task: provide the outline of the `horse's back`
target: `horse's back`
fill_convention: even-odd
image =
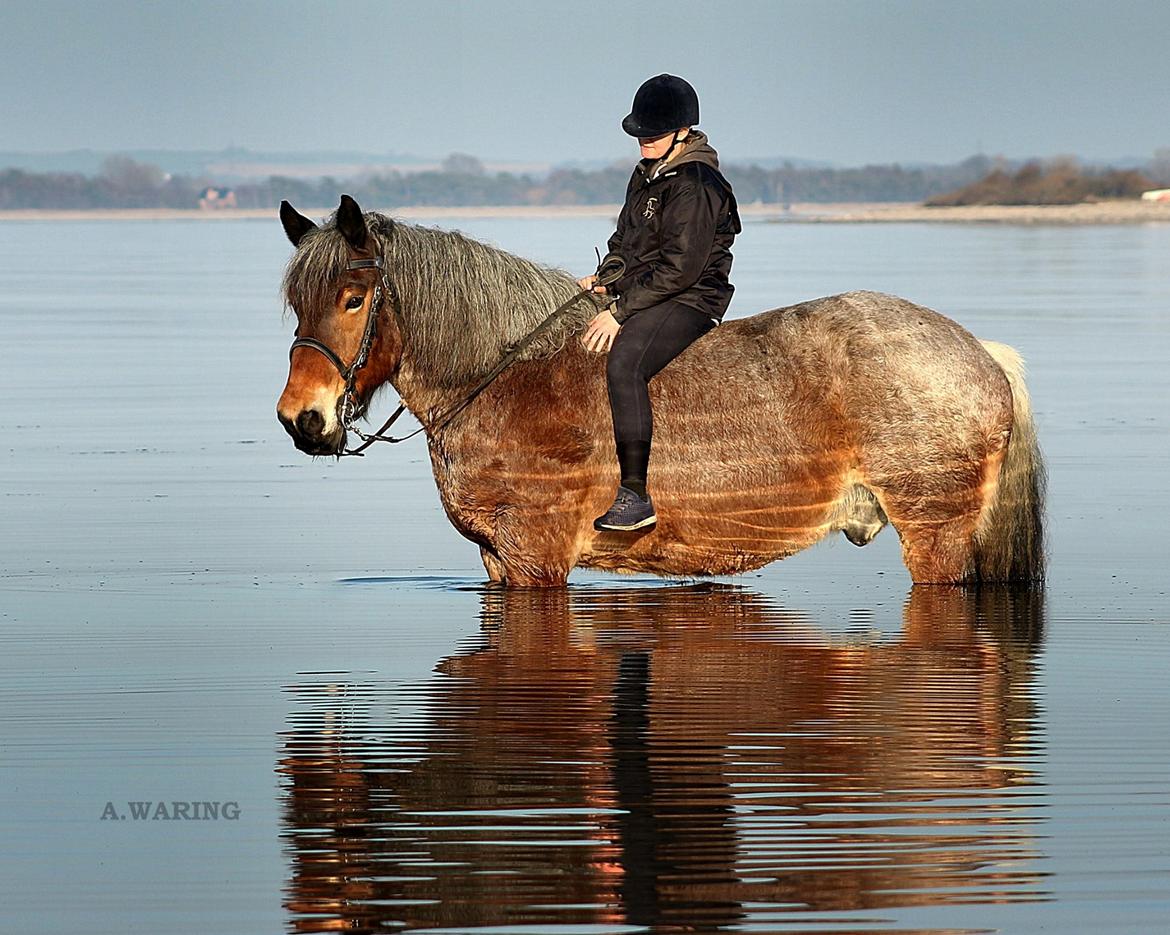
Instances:
[[[729,345],[745,342],[764,342],[792,354],[811,347],[821,349],[828,347],[851,356],[867,357],[876,351],[888,349],[907,355],[919,366],[932,354],[959,348],[972,352],[980,350],[978,339],[956,322],[931,309],[894,295],[869,291],[856,291],[814,299],[790,306],[763,311],[748,317],[728,321],[711,333],[708,339],[723,338]]]
[[[763,380],[770,375],[790,384],[792,392],[806,398],[813,394],[867,427],[861,434],[871,436],[874,426],[908,427],[916,423],[969,422],[998,427],[1011,413],[1011,394],[1004,372],[977,338],[951,318],[897,296],[877,292],[857,291],[821,298],[727,322],[706,336],[711,351],[730,371],[754,373]]]

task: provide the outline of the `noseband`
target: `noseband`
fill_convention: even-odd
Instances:
[[[336,352],[326,344],[313,337],[296,337],[290,346],[289,357],[299,347],[309,348],[323,355],[335,367],[345,384],[345,389],[338,403],[338,418],[346,434],[353,430],[359,407],[356,388],[357,375],[366,365],[376,336],[378,319],[384,299],[389,295],[392,308],[399,308],[398,298],[385,270],[383,258],[379,255],[373,258],[354,259],[347,261],[346,270],[375,268],[381,271],[373,294],[360,345],[352,362],[347,367]]]

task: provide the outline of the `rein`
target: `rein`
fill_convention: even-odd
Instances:
[[[401,312],[398,295],[387,274],[382,256],[370,259],[357,259],[348,261],[346,269],[376,268],[381,271],[370,306],[360,346],[352,362],[347,367],[332,348],[315,338],[296,337],[290,347],[290,358],[296,347],[306,347],[319,352],[331,362],[345,382],[345,389],[338,405],[338,417],[346,436],[343,446],[348,446],[348,433],[352,431],[363,443],[356,448],[343,447],[335,457],[364,456],[364,451],[376,442],[400,443],[427,429],[425,425],[404,436],[392,437],[384,434],[407,409],[401,399],[397,410],[374,432],[368,435],[355,425],[359,407],[356,389],[357,374],[367,363],[376,335],[377,320],[384,300],[389,296],[392,310]],[[592,290],[583,289],[558,306],[531,332],[514,345],[475,387],[461,400],[450,408],[429,427],[432,432],[442,429],[461,412],[516,359],[521,352],[547,331],[556,318],[584,297],[593,295]],[[621,270],[614,269],[600,270],[599,283],[604,285],[620,277],[625,265]]]

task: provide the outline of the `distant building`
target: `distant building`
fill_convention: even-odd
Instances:
[[[214,210],[237,207],[237,202],[234,190],[227,188],[221,188],[209,186],[202,190],[199,197],[199,208],[205,210]]]
[[[1142,193],[1141,198],[1143,201],[1166,202],[1170,202],[1170,188],[1160,189],[1147,191]]]

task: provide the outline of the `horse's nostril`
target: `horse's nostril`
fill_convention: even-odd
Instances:
[[[314,409],[305,409],[297,416],[296,423],[298,429],[303,436],[315,438],[320,436],[325,426],[325,421],[321,413]]]

